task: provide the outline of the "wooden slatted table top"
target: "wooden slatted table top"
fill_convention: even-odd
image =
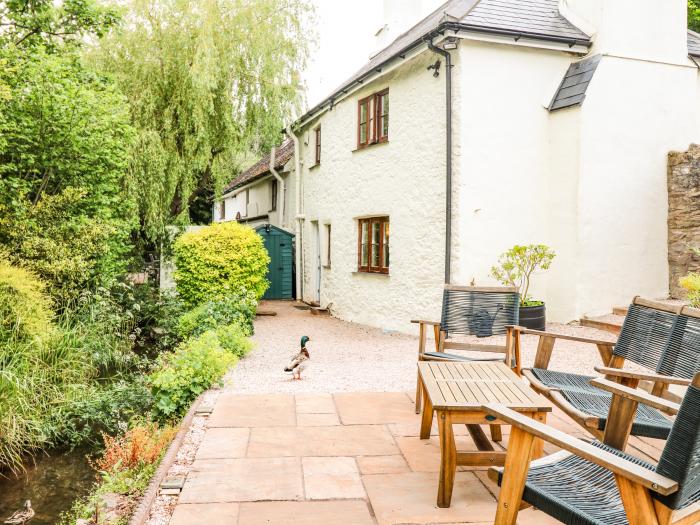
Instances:
[[[503,362],[437,362],[423,361],[418,363],[420,375],[435,410],[481,411],[485,403],[500,403],[513,410],[527,412],[550,412],[552,408],[545,398],[536,393],[510,369]]]

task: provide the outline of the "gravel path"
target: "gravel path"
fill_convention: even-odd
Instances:
[[[314,316],[309,311],[295,308],[295,302],[267,302],[260,305],[260,310],[275,311],[277,316],[258,316],[255,325],[255,350],[237,365],[226,379],[226,390],[238,393],[277,393],[375,391],[412,391],[415,387],[416,375],[417,337],[403,334],[386,333],[379,329],[349,323],[325,316]],[[585,344],[560,341],[556,344],[550,368],[581,373],[593,373],[593,366],[601,364],[596,347]],[[311,363],[303,375],[303,381],[294,381],[283,370],[299,347],[299,340],[304,334],[311,338],[308,348],[311,356]],[[551,324],[547,329],[555,332],[614,341],[616,336],[595,329],[569,325]],[[526,335],[523,339],[523,366],[532,365],[538,338]]]

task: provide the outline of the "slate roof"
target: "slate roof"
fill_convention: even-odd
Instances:
[[[270,174],[270,154],[267,154],[228,184],[224,189],[224,194],[262,178]],[[275,156],[275,169],[280,169],[293,157],[294,151],[294,144],[291,139],[287,139],[277,148]]]
[[[558,12],[558,0],[449,0],[436,10],[397,38],[388,46],[372,57],[368,63],[347,80],[327,98],[300,118],[297,122],[302,122],[362,81],[364,77],[376,71],[380,72],[389,61],[408,52],[422,44],[426,38],[443,29],[488,33],[544,40],[553,40],[565,43],[589,46],[591,42],[589,36],[573,25]]]
[[[580,61],[572,63],[569,67],[561,83],[550,104],[549,109],[551,111],[582,104],[586,95],[586,91],[598,65],[601,59],[601,55],[596,55]]]
[[[691,30],[688,30],[688,45],[689,55],[700,58],[700,34],[695,32]]]
[[[526,33],[537,33],[543,35],[557,36],[585,42],[589,41],[589,36],[572,24],[558,12],[558,0],[481,0],[460,22],[466,24],[485,27],[506,29]]]

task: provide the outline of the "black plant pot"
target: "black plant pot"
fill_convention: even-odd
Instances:
[[[520,306],[519,311],[519,325],[530,329],[544,331],[546,327],[546,317],[545,304],[535,306]]]

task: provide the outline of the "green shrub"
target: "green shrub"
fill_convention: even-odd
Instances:
[[[176,269],[174,275],[178,292],[186,303],[192,306],[196,306],[210,300],[223,297],[232,292],[236,293],[242,288],[253,293],[256,299],[260,299],[270,284],[266,279],[267,267],[270,260],[261,237],[250,228],[234,222],[212,224],[198,230],[185,233],[174,242],[174,252]]]
[[[17,341],[28,341],[47,337],[50,333],[52,328],[51,323],[52,314],[50,300],[45,296],[45,284],[30,272],[24,269],[0,261],[0,342]]]
[[[220,299],[205,302],[186,313],[179,319],[178,326],[179,336],[184,339],[201,334],[222,325],[237,323],[241,328],[246,336],[253,335],[253,322],[255,318],[257,306],[257,301],[254,293],[242,290],[237,294],[231,293]]]
[[[161,354],[158,359],[158,365],[156,371],[151,374],[150,381],[155,402],[154,411],[158,417],[166,419],[183,414],[194,400],[204,391],[212,386],[216,382],[221,380],[228,368],[235,363],[236,357],[222,348],[217,333],[213,331],[209,331],[178,346],[172,354]]]
[[[224,326],[220,326],[216,331],[221,347],[239,359],[244,357],[253,349],[253,343],[248,337],[244,329],[238,323],[234,323]]]
[[[690,273],[679,279],[679,283],[687,292],[687,298],[690,302],[691,306],[696,308],[700,307],[700,274],[695,272],[690,272]]]
[[[529,291],[532,274],[538,269],[548,270],[555,256],[555,252],[544,244],[532,245],[516,245],[499,256],[498,265],[491,268],[491,275],[503,285],[517,288],[520,294],[521,306],[535,306],[543,304],[542,301],[532,300],[529,295]]]
[[[124,431],[133,418],[149,413],[153,404],[151,392],[145,377],[142,373],[115,377],[108,382],[94,384],[90,388],[90,395],[77,397],[52,413],[49,428],[52,435],[49,439],[53,445],[73,447],[87,445],[94,446],[99,445],[103,434],[116,435]]]

